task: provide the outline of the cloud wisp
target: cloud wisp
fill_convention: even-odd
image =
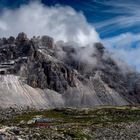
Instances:
[[[11,35],[16,36],[18,33],[23,31],[29,35],[29,37],[41,35],[48,35],[52,37],[57,41],[62,40],[66,42],[76,42],[80,45],[86,45],[90,43],[98,42],[100,40],[98,34],[95,30],[94,27],[89,24],[84,16],[81,12],[77,12],[72,8],[68,6],[62,6],[58,5],[50,7],[44,5],[39,2],[35,1],[37,2],[32,2],[27,5],[23,5],[19,8],[14,10],[8,10],[10,9],[3,10],[2,14],[0,16],[0,37],[6,36],[6,37]]]
[[[106,14],[108,14],[110,13],[115,15],[109,19],[108,19],[104,21],[99,22],[95,24],[96,28],[101,31],[101,32],[105,34],[109,33],[113,31],[114,32],[118,30],[130,28],[132,28],[140,25],[140,12],[139,14],[140,5],[138,1],[134,1],[136,2],[130,0],[124,1],[119,1],[121,0],[115,1],[112,0],[108,1],[104,1],[106,2],[98,1],[98,3],[107,6],[111,7],[107,9],[102,11],[103,12]]]

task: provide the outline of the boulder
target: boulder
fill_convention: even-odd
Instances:
[[[11,36],[10,36],[7,41],[9,45],[10,44],[15,44],[15,37]]]
[[[27,35],[23,32],[22,32],[18,34],[17,39],[16,37],[17,42],[23,42],[28,40]]]
[[[53,38],[52,38],[48,36],[45,35],[41,37],[41,42],[42,48],[43,46],[51,49],[52,49],[54,45],[54,41]]]

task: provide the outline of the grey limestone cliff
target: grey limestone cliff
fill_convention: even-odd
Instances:
[[[61,42],[54,42],[53,38],[47,36],[39,37],[34,37],[29,40],[25,33],[20,33],[17,38],[12,37],[0,39],[0,105],[3,107],[7,107],[11,106],[15,107],[22,106],[28,106],[40,108],[68,107],[92,107],[102,105],[128,105],[135,104],[135,105],[140,103],[140,75],[136,71],[132,70],[125,72],[121,69],[115,60],[109,54],[101,43],[97,43],[93,44],[88,47],[84,46],[77,47],[72,44]]]

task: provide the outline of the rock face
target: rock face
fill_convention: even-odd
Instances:
[[[134,71],[124,72],[119,66],[115,60],[114,61],[101,43],[97,43],[91,46],[87,47],[75,47],[75,45],[66,43],[59,43],[61,42],[55,44],[53,38],[47,36],[39,37],[33,37],[32,39],[28,39],[27,35],[24,33],[19,33],[16,39],[14,37],[4,38],[0,39],[0,103],[3,107],[14,106],[30,106],[42,108],[52,107],[91,107],[101,105],[117,105],[140,104],[140,74]]]
[[[33,87],[35,88],[38,87],[43,89],[48,88],[54,90],[58,92],[63,92],[70,87],[74,87],[75,86],[75,82],[73,78],[74,78],[74,74],[73,70],[72,70],[64,64],[60,62],[58,62],[58,60],[49,55],[47,51],[44,55],[42,51],[43,50],[39,50],[39,51],[33,53],[35,53],[32,59],[29,59],[27,66],[27,72],[28,74],[27,79],[27,83]],[[32,74],[32,75],[30,74],[31,72]]]

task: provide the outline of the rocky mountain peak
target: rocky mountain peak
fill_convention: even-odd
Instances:
[[[17,42],[24,42],[28,40],[27,35],[23,32],[22,32],[18,34],[17,39],[16,37]]]
[[[22,105],[28,103],[28,105],[42,106],[76,106],[89,107],[99,105],[115,105],[140,104],[140,90],[139,88],[140,78],[139,74],[134,71],[130,73],[124,73],[119,66],[115,60],[109,54],[101,43],[97,43],[87,46],[78,46],[74,43],[55,42],[53,38],[48,36],[36,37],[29,39],[25,33],[19,33],[15,40],[15,37],[4,38],[0,39],[0,77],[5,79],[4,82],[0,79],[2,92],[1,90],[0,94],[3,94],[3,99],[6,100],[5,96],[9,96],[6,93],[10,94],[9,98],[12,98],[12,104]],[[23,101],[20,103],[14,100],[16,99],[10,96],[14,94],[13,93],[23,98]],[[37,101],[36,96],[40,97],[40,101]],[[7,87],[4,86],[5,82],[8,83]],[[9,85],[11,86],[11,90],[9,90]],[[14,82],[10,79],[14,79]],[[9,79],[7,79],[8,75]]]

